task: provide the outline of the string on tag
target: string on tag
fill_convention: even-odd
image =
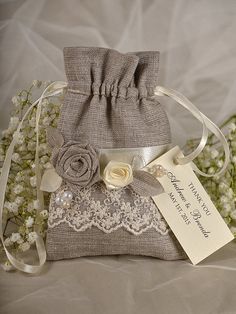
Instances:
[[[182,106],[189,111],[196,118],[202,123],[202,135],[199,144],[195,150],[188,155],[183,157],[176,156],[175,161],[177,164],[182,165],[190,163],[194,171],[203,176],[208,177],[218,176],[222,175],[225,171],[229,163],[230,159],[230,152],[228,144],[226,139],[224,135],[217,125],[215,124],[207,117],[196,107],[195,107],[191,101],[187,99],[184,95],[172,89],[166,88],[162,86],[157,86],[154,92],[155,96],[167,96],[173,99]],[[192,161],[201,153],[205,146],[207,142],[208,136],[208,130],[212,132],[218,139],[222,145],[224,150],[225,158],[224,163],[221,169],[217,172],[213,174],[208,174],[201,171]]]
[[[12,265],[17,269],[23,272],[32,274],[39,272],[42,268],[46,260],[46,251],[44,241],[42,237],[39,233],[36,226],[34,231],[35,231],[37,235],[36,241],[36,247],[39,259],[39,265],[33,265],[27,264],[22,261],[18,259],[10,253],[6,247],[4,242],[3,227],[3,211],[7,184],[11,165],[11,161],[15,146],[19,137],[22,126],[24,121],[32,110],[37,106],[36,115],[36,128],[35,126],[36,137],[35,167],[37,187],[37,199],[40,205],[37,214],[44,209],[44,202],[43,193],[44,192],[40,191],[41,173],[39,163],[39,122],[41,113],[42,101],[46,98],[57,96],[63,93],[64,89],[67,85],[67,83],[58,81],[52,83],[47,87],[45,89],[40,97],[28,108],[19,124],[17,129],[14,134],[12,141],[7,150],[4,162],[2,168],[0,179],[0,235],[1,241],[7,257]]]

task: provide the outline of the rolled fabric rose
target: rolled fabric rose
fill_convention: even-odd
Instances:
[[[116,189],[121,188],[130,184],[133,180],[133,173],[131,165],[126,163],[114,161],[110,161],[106,166],[103,172],[102,178],[108,189]]]
[[[53,150],[52,159],[51,158],[52,163],[55,168],[56,172],[67,182],[77,186],[78,187],[89,187],[100,180],[100,171],[99,160],[97,154],[95,150],[90,144],[86,143],[81,143],[72,140],[62,145],[60,148],[55,147]]]
[[[88,143],[82,143],[75,140],[71,140],[65,143],[62,135],[58,129],[49,127],[47,129],[47,138],[49,147],[52,149],[51,162],[55,169],[58,175],[68,183],[73,185],[78,188],[83,187],[89,187],[100,180],[100,170],[99,159],[96,150]]]

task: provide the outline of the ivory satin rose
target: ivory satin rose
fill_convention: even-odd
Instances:
[[[133,182],[133,173],[131,165],[126,163],[114,161],[110,161],[105,168],[102,175],[102,178],[108,190],[109,189],[118,189],[126,186]]]

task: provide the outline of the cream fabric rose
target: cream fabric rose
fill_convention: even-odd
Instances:
[[[114,161],[110,161],[104,169],[102,177],[105,184],[108,189],[116,189],[121,188],[130,184],[133,180],[133,173],[131,165],[126,163]]]

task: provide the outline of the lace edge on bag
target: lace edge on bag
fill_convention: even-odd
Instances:
[[[162,235],[166,235],[170,232],[170,228],[165,228],[167,229],[163,230],[152,224],[138,231],[133,230],[133,229],[128,226],[127,226],[122,223],[119,225],[110,229],[107,229],[103,228],[98,224],[94,222],[91,222],[86,225],[85,225],[78,229],[76,226],[67,221],[66,217],[54,223],[50,223],[49,222],[48,227],[52,229],[57,226],[63,223],[65,223],[70,227],[77,232],[82,232],[92,228],[92,227],[96,227],[103,232],[108,234],[113,232],[121,228],[123,228],[134,235],[136,235],[136,236],[141,234],[148,230],[153,228],[154,230],[158,232]]]
[[[52,193],[49,209],[48,227],[53,228],[65,222],[70,227],[77,232],[81,232],[91,228],[96,227],[105,233],[110,233],[122,228],[135,235],[139,235],[152,228],[164,236],[171,230],[151,198],[145,197],[141,197],[128,187],[118,190],[109,191],[100,183],[98,183],[89,188],[84,188],[73,193],[73,198],[61,204],[57,204],[60,197],[68,193],[68,187],[65,183],[58,192]],[[100,193],[98,198],[98,192]]]

